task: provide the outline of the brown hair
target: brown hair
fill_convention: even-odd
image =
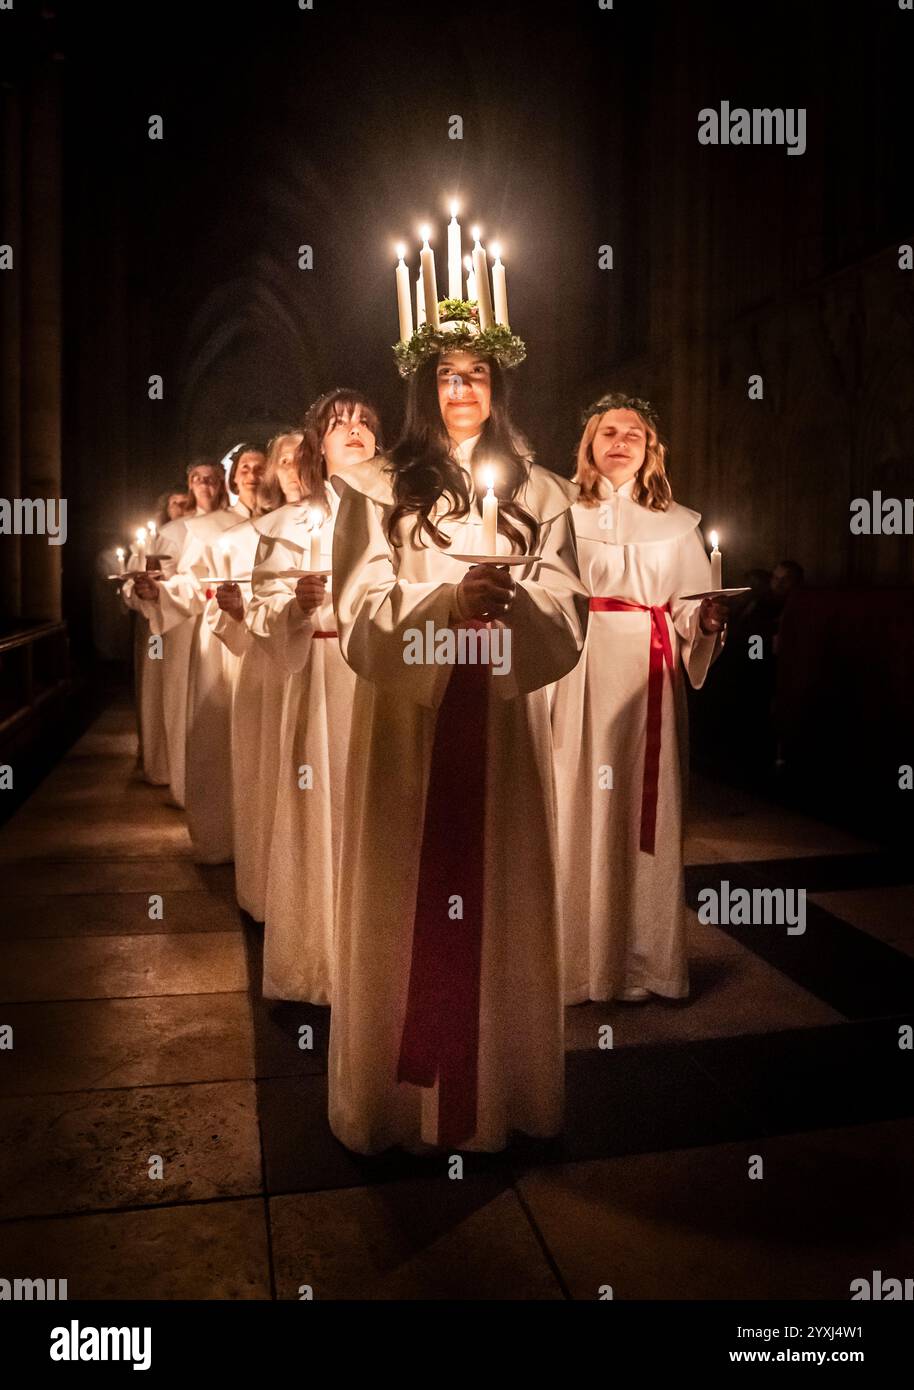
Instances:
[[[334,420],[360,410],[368,427],[375,436],[377,452],[381,450],[381,425],[377,410],[360,391],[348,388],[335,388],[317,399],[308,409],[302,428],[303,437],[298,452],[298,466],[305,496],[313,506],[323,511],[326,517],[330,515],[326,489],[327,472],[322,447],[325,434]]]
[[[600,500],[599,482],[601,476],[593,461],[593,442],[605,413],[615,409],[629,409],[637,415],[645,429],[646,439],[645,458],[635,477],[631,500],[651,510],[666,511],[672,500],[672,490],[666,471],[667,445],[660,439],[658,418],[648,403],[621,393],[609,393],[586,411],[583,433],[578,444],[574,479],[580,486],[579,502],[586,506],[597,506]]]
[[[250,443],[244,443],[235,447],[230,456],[231,462],[228,478],[228,488],[231,493],[237,493],[235,482],[237,471],[241,458],[247,453],[255,453],[265,458],[265,451],[260,446]]]
[[[397,545],[396,532],[401,519],[413,517],[412,544],[424,543],[423,532],[436,545],[446,547],[452,542],[431,517],[440,496],[450,504],[443,519],[468,517],[472,506],[467,476],[454,457],[440,410],[437,381],[439,355],[425,359],[408,381],[406,415],[402,435],[391,452],[389,464],[395,503],[388,521],[387,534],[390,545]],[[525,454],[525,442],[510,419],[505,381],[500,365],[488,356],[491,389],[490,416],[484,421],[471,460],[471,469],[490,461],[497,465],[498,529],[521,554],[534,552],[540,529],[536,518],[515,500],[528,476],[528,460]],[[478,490],[475,505],[482,508]]]
[[[303,431],[289,428],[279,432],[267,443],[266,464],[258,489],[258,504],[261,512],[269,512],[285,504],[285,498],[277,474],[277,467],[280,457],[291,440],[299,447],[303,438]],[[296,463],[299,464],[299,458],[296,452]]]

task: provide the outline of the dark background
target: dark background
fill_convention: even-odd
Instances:
[[[850,536],[848,503],[876,488],[899,498],[913,493],[914,279],[898,268],[898,246],[914,235],[909,149],[914,17],[889,0],[848,3],[625,3],[413,5],[317,0],[309,13],[290,0],[242,4],[26,4],[0,16],[4,148],[24,151],[20,274],[40,276],[37,229],[44,235],[44,266],[59,258],[60,485],[71,511],[63,564],[63,609],[76,651],[87,648],[92,564],[102,543],[127,537],[191,459],[298,422],[311,399],[334,384],[361,386],[379,402],[388,439],[396,433],[404,394],[389,349],[397,335],[393,242],[407,239],[415,277],[418,222],[434,222],[439,284],[445,279],[446,199],[457,193],[465,235],[475,220],[504,243],[512,323],[528,344],[528,360],[515,374],[515,412],[543,464],[569,473],[582,405],[612,386],[652,397],[664,418],[675,495],[720,530],[726,582],[739,582],[747,568],[796,557],[817,591],[854,590],[853,620],[830,616],[811,708],[838,705],[836,738],[860,737],[860,721],[890,725],[888,764],[901,760],[910,681],[877,665],[869,674],[895,701],[882,711],[860,674],[883,609],[911,606],[912,538]],[[699,109],[730,105],[807,108],[807,153],[790,157],[785,147],[705,147],[697,142]],[[29,395],[27,355],[19,419],[4,422],[6,493],[12,496],[13,454],[34,450],[41,391]],[[27,618],[34,585],[15,586],[6,570],[2,590],[7,614]],[[893,618],[878,650],[911,655],[911,633]],[[17,347],[6,295],[5,378]],[[149,374],[164,376],[164,401],[148,401]],[[749,401],[746,381],[761,372],[765,399]],[[164,140],[146,138],[150,114],[164,117]],[[314,270],[297,269],[300,244],[314,247]],[[5,221],[19,186],[6,165]],[[613,246],[614,270],[598,269],[599,245]],[[448,139],[450,115],[463,116],[463,140]]]

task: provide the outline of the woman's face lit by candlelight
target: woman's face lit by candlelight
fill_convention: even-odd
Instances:
[[[361,408],[354,411],[338,414],[330,422],[325,432],[322,448],[329,476],[343,469],[374,457],[376,450],[376,438]]]
[[[299,475],[297,458],[298,448],[296,442],[290,442],[282,451],[276,461],[276,477],[281,489],[284,498],[287,503],[300,502],[304,496],[301,480]]]
[[[449,436],[454,442],[459,443],[478,434],[490,414],[491,404],[491,373],[488,361],[469,351],[454,351],[441,354],[437,369],[437,385],[440,412]]]
[[[175,520],[185,515],[188,510],[192,509],[192,503],[186,493],[174,493],[169,496],[166,507],[169,520]]]
[[[205,513],[212,510],[219,490],[219,476],[221,471],[217,466],[202,465],[195,467],[189,478],[189,485],[197,510]]]
[[[244,504],[251,508],[255,505],[257,488],[265,466],[265,455],[259,451],[249,450],[241,454],[237,461],[233,479],[235,491]]]
[[[608,411],[602,416],[592,443],[593,462],[598,471],[617,488],[636,475],[644,462],[647,442],[645,427],[639,415],[631,409],[616,409]]]

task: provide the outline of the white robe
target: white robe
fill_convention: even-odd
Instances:
[[[336,631],[328,578],[326,600],[308,617],[294,600],[297,570],[307,570],[310,562],[309,502],[287,505],[257,522],[262,534],[257,553],[248,623],[253,638],[287,674],[281,720],[275,806],[266,893],[263,995],[324,1005],[331,999],[334,925],[341,847],[346,765],[355,677],[342,657],[337,638],[314,638],[315,631]],[[321,529],[321,566],[329,569],[338,498],[330,493],[331,514]],[[311,787],[299,785],[309,779],[300,769],[310,768]]]
[[[372,478],[361,465],[347,471],[334,548],[335,599],[342,650],[358,675],[350,748],[329,1063],[329,1114],[334,1134],[352,1150],[373,1154],[397,1143],[411,1147],[438,1143],[438,1088],[396,1081],[409,982],[426,798],[437,717],[452,667],[404,664],[404,630],[432,621],[436,630],[449,627],[454,590],[468,567],[436,546],[414,547],[409,542],[412,519],[401,525],[402,548],[391,549],[384,528],[393,500],[387,477]],[[511,674],[489,675],[483,914],[476,1079],[476,1130],[459,1148],[494,1151],[504,1147],[513,1128],[537,1136],[555,1135],[562,1125],[564,1084],[563,1023],[551,733],[546,686],[575,666],[588,613],[580,597],[569,505],[576,488],[534,464],[519,499],[542,524],[538,549],[545,561],[512,569],[518,593],[509,624],[513,633]],[[481,553],[479,516],[442,522],[443,498],[436,514],[456,553]],[[464,464],[475,440],[457,450]],[[499,553],[510,550],[506,537],[498,535]]]
[[[204,620],[208,605],[216,606],[214,597],[208,598],[203,578],[217,578],[223,571],[218,539],[250,514],[239,502],[231,509],[223,509],[186,518],[187,538],[175,575],[160,584],[158,602],[141,605],[154,633],[170,634],[184,625],[191,627],[190,660],[184,702],[178,689],[171,692],[176,706],[172,712],[166,690],[166,719],[174,713],[178,724],[182,706],[185,714],[184,763],[184,804],[196,861],[211,864],[231,862],[233,850],[231,754],[231,707],[233,682],[238,660]],[[169,744],[170,766],[174,743]]]
[[[245,521],[223,534],[228,548],[232,577],[240,584],[246,616],[238,621],[214,605],[208,605],[207,619],[216,635],[239,660],[232,698],[231,727],[233,830],[236,895],[240,907],[258,922],[265,918],[267,875],[278,782],[281,720],[287,672],[270,656],[267,646],[256,641],[247,624],[252,595],[251,578],[263,519]]]
[[[703,635],[698,625],[699,602],[683,602],[681,596],[711,589],[710,563],[698,529],[699,514],[675,503],[665,512],[652,511],[632,501],[633,479],[615,491],[602,479],[603,501],[593,508],[577,503],[573,511],[582,581],[593,596],[621,598],[650,606],[672,605],[665,619],[672,645],[675,677],[664,666],[660,758],[654,855],[640,849],[642,794],[647,718],[651,615],[641,611],[591,612],[583,659],[552,691],[563,905],[565,1003],[612,999],[629,987],[642,987],[671,998],[688,994],[682,871],[682,784],[687,765],[686,705],[680,660],[694,688],[700,688],[720,644],[716,637]]]
[[[132,580],[122,590],[125,603],[134,611],[134,666],[141,759],[144,779],[154,785],[168,785],[173,781],[179,783],[180,799],[172,792],[172,799],[183,806],[183,733],[186,719],[183,712],[189,663],[191,628],[184,632],[175,630],[161,640],[161,656],[153,656],[150,642],[151,630],[141,604],[134,600]],[[163,525],[155,544],[155,553],[162,556],[162,572],[168,577],[175,573],[186,539],[185,519],[181,518]],[[127,569],[143,569],[134,545],[127,563]],[[181,712],[175,728],[176,703]],[[171,771],[172,757],[175,765],[174,780]]]

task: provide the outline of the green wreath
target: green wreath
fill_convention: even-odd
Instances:
[[[414,374],[422,362],[448,349],[462,350],[471,348],[482,355],[495,359],[503,369],[509,369],[518,366],[526,357],[526,347],[522,339],[516,335],[505,325],[495,325],[481,332],[478,329],[478,306],[473,302],[455,299],[447,299],[439,302],[439,323],[455,322],[462,326],[451,329],[435,328],[427,323],[415,330],[409,340],[396,343],[393,348],[400,376],[406,378]]]

